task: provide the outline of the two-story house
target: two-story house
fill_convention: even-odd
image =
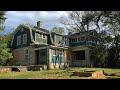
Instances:
[[[91,34],[95,34],[93,31],[89,32],[84,32],[72,34],[64,35],[57,34],[48,30],[42,28],[42,25],[40,21],[38,21],[37,24],[37,26],[32,27],[34,28],[24,25],[19,25],[16,29],[13,35],[11,46],[12,46],[14,55],[14,59],[18,61],[18,62],[15,64],[24,66],[33,65],[46,65],[48,69],[60,68],[65,66],[69,64],[71,66],[76,66],[74,65],[83,66],[90,66],[91,64],[89,56],[89,50],[90,50],[88,46],[96,43],[95,42],[95,41],[87,37],[87,36]]]

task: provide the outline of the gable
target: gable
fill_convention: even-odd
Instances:
[[[23,26],[25,25],[19,25],[16,29],[13,35],[13,37],[11,45],[13,48],[14,49],[28,46],[30,45],[31,42],[32,44],[33,39],[31,33],[32,35],[30,28],[28,27]],[[26,34],[26,39],[27,41],[24,45],[23,41],[25,41],[23,39]],[[20,43],[19,44],[21,45],[18,45],[18,39],[17,41],[18,37],[20,37],[20,40],[19,38]]]

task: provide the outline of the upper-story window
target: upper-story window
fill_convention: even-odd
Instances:
[[[72,42],[75,42],[75,39],[72,39]]]
[[[21,35],[20,35],[18,36],[17,37],[17,45],[21,45]]]
[[[81,41],[85,41],[85,37],[81,37]]]
[[[77,42],[77,38],[75,38],[71,40],[73,41],[71,42]]]
[[[42,33],[40,33],[39,38],[42,38]]]
[[[45,34],[43,34],[43,38],[45,38]]]
[[[81,41],[81,38],[78,38],[78,41]]]
[[[26,44],[27,42],[27,34],[23,34],[23,44]]]

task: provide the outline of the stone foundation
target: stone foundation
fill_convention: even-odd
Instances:
[[[49,69],[57,69],[64,68],[64,64],[63,62],[60,66],[57,62],[55,66],[53,63],[51,63]]]

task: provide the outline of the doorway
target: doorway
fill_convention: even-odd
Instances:
[[[35,57],[36,63],[34,64],[39,65],[39,50],[36,50],[35,53]]]

